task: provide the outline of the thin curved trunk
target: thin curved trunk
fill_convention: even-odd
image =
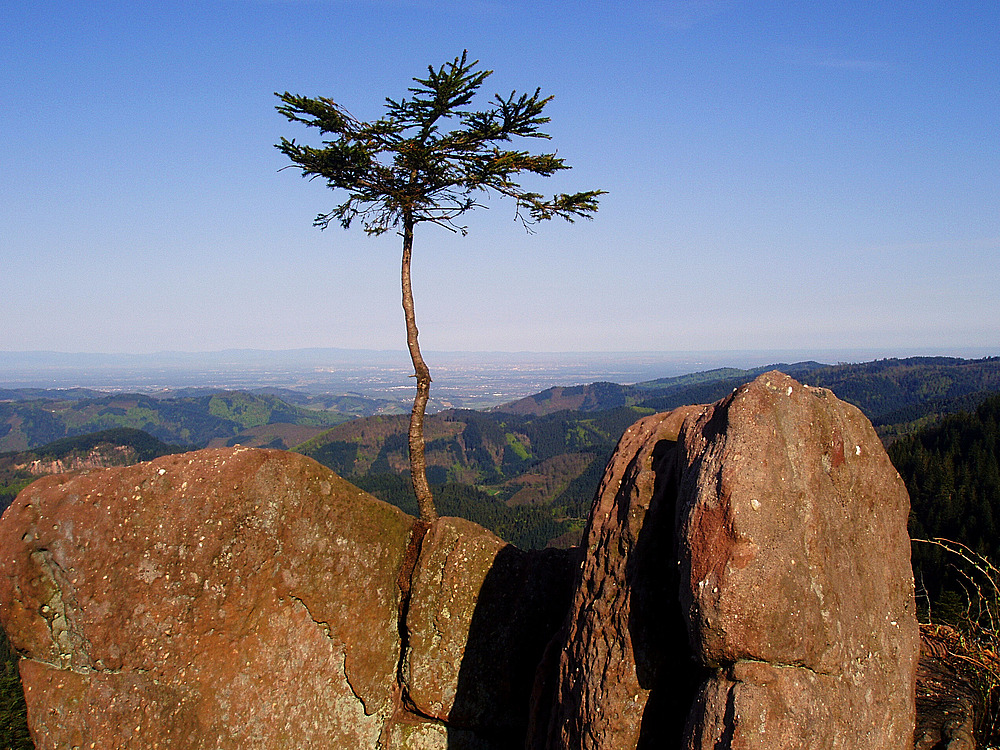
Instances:
[[[416,326],[410,272],[414,223],[412,215],[406,213],[403,224],[403,249],[401,275],[402,291],[402,303],[406,321],[407,343],[414,370],[417,388],[411,413],[408,438],[412,485],[417,501],[421,520],[428,522],[438,519],[432,494],[426,476],[424,419],[431,381],[429,370],[421,355],[418,342],[418,330]]]

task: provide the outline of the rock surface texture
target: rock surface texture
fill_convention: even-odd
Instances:
[[[693,644],[701,662],[715,671],[703,686],[690,723],[687,748],[833,748],[899,749],[910,747],[914,724],[914,686],[919,647],[907,529],[908,495],[871,425],[858,409],[837,400],[830,391],[805,387],[778,372],[763,375],[683,426],[683,462],[678,505],[682,602],[686,610]]]
[[[711,406],[688,407],[642,419],[624,433],[598,490],[582,549],[521,552],[469,521],[445,517],[428,526],[361,491],[310,459],[286,452],[235,448],[166,456],[148,463],[44,478],[24,489],[0,521],[0,617],[21,662],[32,731],[39,750],[70,748],[274,749],[311,748],[402,750],[646,750],[654,747],[693,750],[910,750],[913,745],[915,672],[919,647],[906,528],[909,500],[873,429],[859,410],[772,371]]]
[[[680,746],[692,750],[819,748],[910,749],[913,741],[915,673],[919,648],[906,524],[909,504],[905,489],[866,417],[825,390],[805,387],[778,372],[771,371],[716,404],[645,418],[625,434],[607,471],[586,534],[587,548],[580,582],[564,632],[552,702],[535,710],[530,743],[535,748],[608,750]],[[685,623],[690,649],[678,644],[679,618]],[[680,603],[678,618],[667,602]]]
[[[532,687],[544,649],[564,620],[578,562],[578,551],[555,550],[523,551],[506,544],[474,523],[456,518],[443,519],[426,533],[415,575],[407,618],[408,646],[403,665],[403,685],[416,713],[440,720],[453,729],[469,730],[503,748],[523,747]]]
[[[12,643],[30,658],[21,662],[30,719],[38,748],[207,747],[373,746],[396,706],[400,591],[397,580],[413,525],[407,515],[376,501],[314,463],[286,453],[234,449],[171,456],[131,467],[44,478],[21,493],[0,524],[3,575],[0,602]]]
[[[680,736],[694,689],[695,669],[678,600],[678,583],[673,536],[674,508],[663,501],[675,464],[677,435],[686,416],[699,414],[703,407],[683,407],[672,412],[647,416],[626,430],[610,460],[601,481],[584,539],[586,553],[562,643],[551,691],[534,709],[531,746],[538,748],[637,748],[641,733],[650,731],[643,717],[651,697],[656,705],[649,708],[659,724],[672,725],[675,744]],[[663,700],[665,692],[682,694]]]
[[[572,552],[527,553],[512,549],[481,528],[457,519],[442,519],[428,531],[407,515],[353,487],[311,460],[291,453],[236,448],[164,457],[146,464],[41,479],[19,495],[0,525],[0,610],[12,643],[24,656],[21,665],[32,731],[39,750],[80,747],[115,748],[489,748],[495,742],[472,731],[492,721],[482,697],[469,698],[468,682],[489,682],[486,699],[501,695],[507,723],[524,727],[534,665],[565,613],[573,567]],[[525,579],[533,568],[555,576],[505,593],[506,610],[525,609],[522,594],[530,598],[532,639],[517,639],[530,666],[520,664],[465,645],[484,608],[499,606],[483,583],[492,577],[510,579],[508,556]],[[462,720],[470,729],[449,725],[448,715],[468,705]],[[429,539],[430,557],[419,556],[423,538]]]

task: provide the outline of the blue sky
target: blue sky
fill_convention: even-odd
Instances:
[[[310,226],[339,196],[288,171],[273,144],[282,137],[310,138],[274,111],[274,91],[333,97],[362,119],[378,118],[385,96],[402,97],[411,78],[467,50],[493,73],[482,93],[534,90],[553,95],[550,145],[574,168],[538,185],[541,192],[608,191],[593,222],[548,222],[527,236],[502,199],[469,218],[470,234],[463,239],[431,226],[420,227],[414,249],[414,282],[422,344],[426,350],[631,351],[870,348],[884,352],[1000,346],[1000,9],[993,0],[787,2],[702,0],[630,2],[496,2],[488,0],[233,0],[222,2],[41,2],[0,8],[0,167],[6,184],[0,214],[0,349],[115,352],[316,347],[402,349],[404,338],[398,286],[399,238]]]

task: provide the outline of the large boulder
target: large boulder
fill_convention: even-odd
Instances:
[[[381,748],[388,750],[494,750],[523,744],[535,665],[564,618],[576,565],[574,551],[519,551],[473,523],[446,517],[429,526],[368,495],[308,458],[287,452],[234,448],[163,457],[146,464],[44,478],[22,491],[0,522],[0,614],[12,643],[19,652],[31,727],[38,750],[79,747],[200,749]]]
[[[532,748],[608,750],[661,747],[722,750],[730,748],[884,748],[911,748],[914,723],[914,677],[919,648],[906,524],[909,505],[905,489],[866,417],[825,390],[804,387],[781,373],[771,371],[716,404],[646,417],[627,431],[606,471],[588,524],[586,556],[563,636],[556,670],[549,696],[536,710],[531,733]]]
[[[194,748],[374,747],[387,719],[396,708],[400,590],[398,581],[414,520],[351,486],[311,460],[285,452],[232,449],[164,457],[147,464],[41,479],[21,493],[0,523],[0,609],[13,645],[27,657],[20,664],[33,732],[38,749],[76,746]]]
[[[681,438],[684,457],[679,483],[678,530],[681,571],[680,597],[686,611],[692,643],[702,663],[712,669],[691,715],[687,748],[854,748],[902,750],[911,746],[915,719],[915,678],[919,646],[907,524],[909,505],[906,489],[866,416],[825,389],[804,387],[779,371],[762,375],[684,425]]]

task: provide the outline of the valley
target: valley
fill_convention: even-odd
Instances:
[[[862,409],[887,445],[907,435],[932,427],[948,414],[972,410],[1000,389],[1000,358],[918,357],[833,365],[812,361],[770,364],[747,369],[725,367],[625,384],[604,381],[572,386],[555,386],[484,409],[446,408],[429,415],[426,422],[428,476],[437,493],[442,515],[464,515],[523,547],[576,544],[606,462],[623,431],[642,416],[688,404],[714,402],[762,372],[777,368],[806,384],[823,386]],[[116,445],[152,437],[162,453],[198,448],[239,445],[290,450],[310,456],[376,496],[413,514],[417,508],[409,485],[406,440],[406,402],[357,394],[320,394],[284,387],[235,392],[186,387],[158,394],[124,393],[109,394],[89,389],[7,389],[0,392],[0,494],[7,503],[34,476],[24,468],[44,459],[57,468],[72,454],[78,462],[96,448],[92,441],[75,445],[71,439],[100,433],[108,456]]]

